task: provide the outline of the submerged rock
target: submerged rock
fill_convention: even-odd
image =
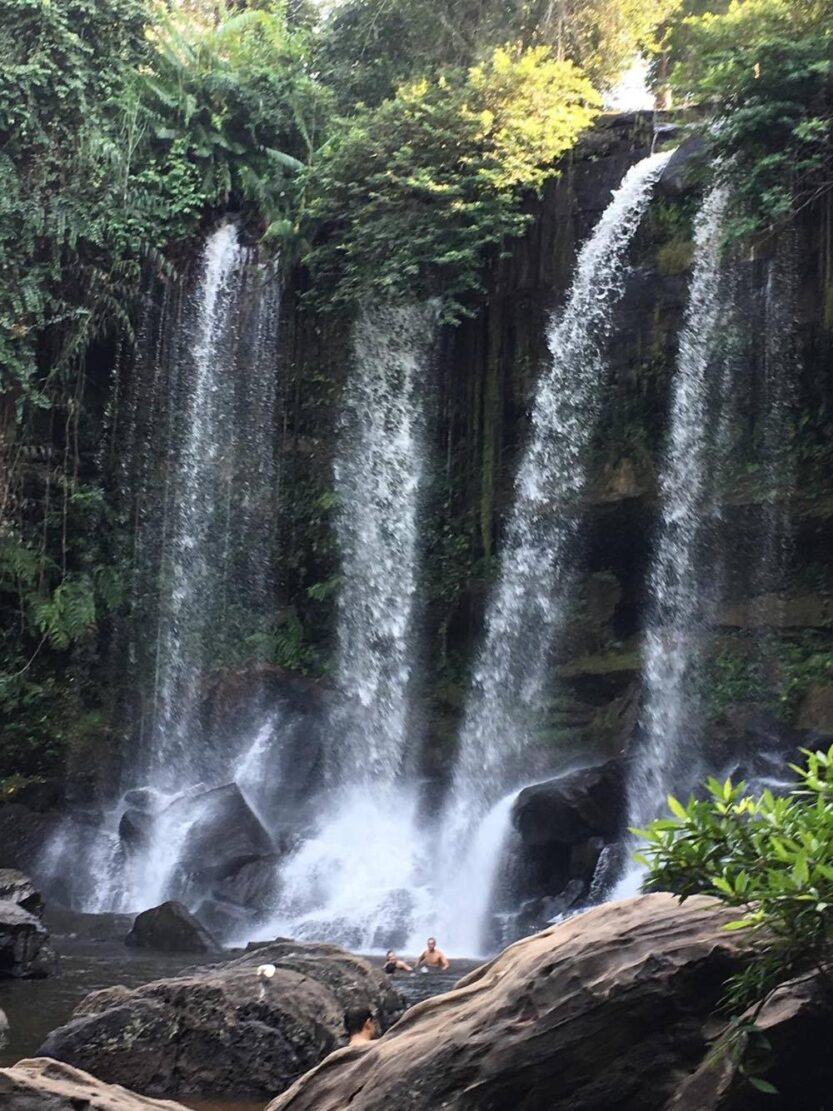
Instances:
[[[48,931],[39,918],[29,912],[16,902],[0,901],[0,979],[16,978],[25,979],[45,977],[55,971],[56,957],[51,945]]]
[[[226,1096],[266,1098],[280,1091],[344,1041],[343,1018],[345,1008],[356,1003],[369,1003],[385,1029],[402,1013],[403,1001],[384,975],[362,959],[330,945],[277,941],[259,946],[235,960],[146,985],[132,991],[119,987],[95,993],[81,1003],[72,1021],[51,1033],[39,1052],[88,1070],[102,1078],[149,1094]],[[265,963],[276,965],[275,975],[264,984],[257,975],[257,967]]]
[[[34,1058],[22,1060],[12,1067],[0,1070],[0,1105],[12,1111],[187,1111],[182,1105],[168,1100],[149,1099],[119,1086],[106,1084],[87,1073],[51,1059]]]
[[[412,1008],[388,1034],[365,1049],[336,1054],[271,1103],[266,1111],[383,1111],[398,1107],[416,1111],[517,1111],[608,1111],[611,1107],[643,1111],[663,1109],[687,1075],[704,1061],[710,1051],[711,1019],[727,976],[741,967],[747,939],[721,927],[734,913],[706,898],[694,897],[681,906],[670,894],[652,894],[597,907],[516,944],[459,982],[456,989]]]
[[[216,954],[221,951],[221,947],[198,920],[182,904],[175,901],[168,901],[158,906],[144,911],[137,916],[124,942],[130,947],[168,952],[186,952]]]

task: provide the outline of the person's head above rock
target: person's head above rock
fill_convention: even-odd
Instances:
[[[345,1028],[351,1045],[369,1042],[377,1035],[376,1024],[370,1007],[365,1004],[359,1004],[346,1009],[344,1018]]]

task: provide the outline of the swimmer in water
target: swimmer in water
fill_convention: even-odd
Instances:
[[[424,971],[432,970],[437,971],[446,971],[449,967],[449,961],[443,952],[438,948],[434,937],[428,937],[426,944],[426,948],[419,957],[416,963],[417,968],[423,967]]]
[[[386,960],[382,970],[387,974],[391,975],[398,971],[409,972],[413,972],[413,968],[406,962],[398,958],[394,950],[388,950],[386,956]]]

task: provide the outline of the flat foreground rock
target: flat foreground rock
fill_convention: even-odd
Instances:
[[[12,1068],[0,1069],[0,1105],[6,1111],[187,1111],[181,1104],[144,1097],[119,1086],[105,1084],[86,1073],[60,1062],[42,1058],[21,1060]]]

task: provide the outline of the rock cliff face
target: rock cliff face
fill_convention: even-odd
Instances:
[[[527,437],[529,400],[546,357],[546,321],[563,303],[577,252],[630,165],[648,153],[655,138],[650,116],[603,117],[529,207],[529,231],[484,265],[482,293],[470,300],[471,317],[440,330],[431,372],[429,427],[431,475],[421,515],[420,664],[414,680],[413,765],[428,787],[428,804],[445,789],[508,508],[519,454]],[[690,143],[665,175],[631,250],[627,290],[616,317],[602,417],[595,436],[585,501],[574,605],[551,670],[550,696],[538,732],[535,764],[545,777],[572,767],[614,765],[623,773],[637,725],[642,687],[640,649],[657,515],[657,477],[667,428],[670,389],[692,258]],[[782,764],[787,733],[791,744],[833,738],[833,505],[829,493],[833,424],[833,254],[829,250],[833,197],[808,210],[796,234],[796,368],[787,438],[795,449],[795,497],[778,507],[789,521],[789,571],[766,589],[750,580],[748,569],[771,505],[762,492],[760,427],[755,417],[763,355],[761,338],[753,334],[745,359],[737,419],[744,430],[726,491],[724,597],[703,680],[701,714],[716,771],[744,770],[755,753]],[[320,783],[323,764],[322,736],[334,694],[323,676],[331,653],[340,564],[333,519],[333,460],[349,358],[351,319],[342,312],[312,313],[304,299],[308,277],[300,268],[290,275],[281,312],[277,453],[280,458],[280,573],[273,606],[295,649],[278,665],[228,666],[207,677],[201,717],[219,745],[248,726],[265,701],[286,711],[286,745],[274,792],[289,831],[299,830],[307,798]],[[263,844],[244,874],[198,877],[203,917],[213,930],[227,929],[242,900],[269,902],[273,853]],[[32,868],[56,821],[30,798],[0,805],[0,864]],[[766,290],[768,260],[776,243],[747,244],[741,282],[753,317]],[[521,899],[564,898],[574,865],[557,868],[558,884],[542,885],[534,854],[523,863],[531,880]],[[112,370],[109,350],[90,353],[87,376],[104,399]],[[100,782],[116,782],[112,736],[130,733],[104,722]],[[125,852],[141,840],[144,820],[139,806],[124,829]],[[95,474],[100,429],[91,420],[84,473]],[[101,705],[127,705],[129,691],[102,691]],[[749,647],[763,637],[769,646],[765,663],[755,660]],[[80,777],[87,777],[94,762],[85,746]],[[55,883],[52,900],[70,901],[70,894]],[[591,830],[587,842],[612,837],[602,828]],[[748,723],[767,719],[765,731]],[[132,690],[144,677],[129,675]]]
[[[728,1061],[715,1070],[709,1063],[710,1041],[722,1026],[713,1016],[726,976],[742,965],[747,938],[721,928],[732,913],[699,896],[681,905],[671,896],[657,893],[599,907],[516,944],[460,982],[454,991],[416,1005],[378,1042],[337,1052],[270,1104],[267,1111],[385,1111],[394,1107],[407,1111],[589,1111],[672,1111],[760,1107],[760,1096]],[[779,1076],[784,1107],[817,1107],[823,1104],[802,1101],[804,1079],[800,1066],[790,1066],[788,1048],[806,1034],[811,1040],[798,1056],[810,1061],[829,1027],[817,984],[788,985],[774,998],[763,1020],[775,1048],[773,1058],[761,1065],[761,1074]],[[816,1094],[822,1073],[830,1083],[829,1052],[812,1065],[810,1086]]]

